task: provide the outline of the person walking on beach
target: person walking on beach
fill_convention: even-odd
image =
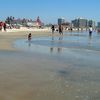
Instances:
[[[6,23],[3,23],[3,26],[5,32],[6,30]]]
[[[0,22],[0,31],[2,31],[2,22]]]
[[[30,41],[32,38],[32,34],[30,32],[28,35],[28,40]]]
[[[52,34],[54,34],[55,28],[55,26],[53,24],[51,28],[52,30]]]
[[[63,35],[63,26],[61,25],[59,25],[59,34],[62,35]]]
[[[92,36],[92,32],[93,32],[92,26],[90,26],[89,29],[89,36]]]

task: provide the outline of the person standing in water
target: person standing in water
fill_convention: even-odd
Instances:
[[[30,41],[32,38],[32,34],[30,32],[28,35],[28,40]]]
[[[92,26],[90,26],[89,29],[89,36],[92,36],[92,32],[93,32]]]
[[[52,34],[54,34],[55,28],[55,26],[53,24],[51,28],[52,30]]]
[[[59,25],[59,34],[62,35],[63,35],[63,26],[61,25]]]

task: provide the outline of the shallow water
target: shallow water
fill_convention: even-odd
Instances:
[[[59,36],[51,37],[34,37],[30,42],[25,39],[15,41],[14,43],[14,47],[20,50],[14,52],[0,51],[0,100],[100,100],[100,59],[100,47],[99,43],[100,43],[99,35],[95,34],[90,39],[86,33],[84,34],[72,33],[71,35]]]
[[[98,51],[99,53],[100,49],[100,34],[94,33],[92,37],[90,37],[89,38],[88,33],[80,33],[74,34],[76,33],[71,33],[67,35],[66,33],[64,36],[57,36],[41,37],[32,37],[34,38],[30,41],[25,40],[27,39],[19,40],[18,40],[14,43],[15,47],[22,49],[24,49],[28,51],[29,50],[35,51],[43,53],[43,52],[47,53],[46,52],[50,53],[49,51],[53,52],[53,49],[56,48],[58,49],[58,53],[61,49],[67,50],[65,49],[75,50],[75,49],[79,50],[81,49],[86,51],[87,50]],[[66,51],[61,52],[63,53]],[[38,50],[40,51],[37,51]]]

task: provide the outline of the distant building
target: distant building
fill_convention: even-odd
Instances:
[[[66,23],[65,19],[63,18],[59,18],[58,21],[58,25],[60,25]]]
[[[27,26],[33,27],[37,27],[40,28],[45,24],[43,23],[42,22],[39,17],[39,15],[35,21],[31,21],[27,22]]]
[[[97,32],[100,33],[100,22],[98,22],[97,25]]]
[[[100,22],[98,22],[97,25],[98,28],[100,28]]]
[[[79,22],[78,19],[74,19],[76,20],[72,20],[72,26],[76,28],[80,27],[79,26]]]
[[[96,28],[95,21],[91,20],[88,21],[88,26],[91,26],[92,28]]]
[[[20,25],[26,27],[38,27],[39,28],[43,26],[45,24],[43,23],[42,22],[39,17],[39,15],[35,21],[31,20],[33,19],[28,19],[24,18],[22,19],[18,18],[20,19],[15,19],[15,18],[11,16],[12,17],[8,17],[6,20],[6,23],[12,26],[16,25]]]
[[[72,21],[72,23],[73,27],[80,28],[86,28],[88,25],[88,20],[87,19],[79,18]]]

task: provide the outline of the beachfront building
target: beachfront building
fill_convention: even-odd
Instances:
[[[60,25],[66,23],[65,19],[63,18],[58,18],[58,25]]]
[[[15,28],[16,26],[23,27],[35,27],[40,28],[44,25],[40,19],[38,15],[37,19],[35,21],[31,19],[25,19],[27,18],[19,19],[21,18],[15,19],[15,18],[11,16],[12,17],[7,17],[6,22],[10,27],[11,28]]]
[[[40,28],[45,25],[44,24],[42,21],[41,21],[39,16],[38,16],[36,21],[34,22],[36,22],[36,26],[39,28]]]
[[[77,18],[79,19],[72,20],[72,24],[74,28],[77,28],[82,30],[87,28],[88,24],[88,20],[83,18]]]

